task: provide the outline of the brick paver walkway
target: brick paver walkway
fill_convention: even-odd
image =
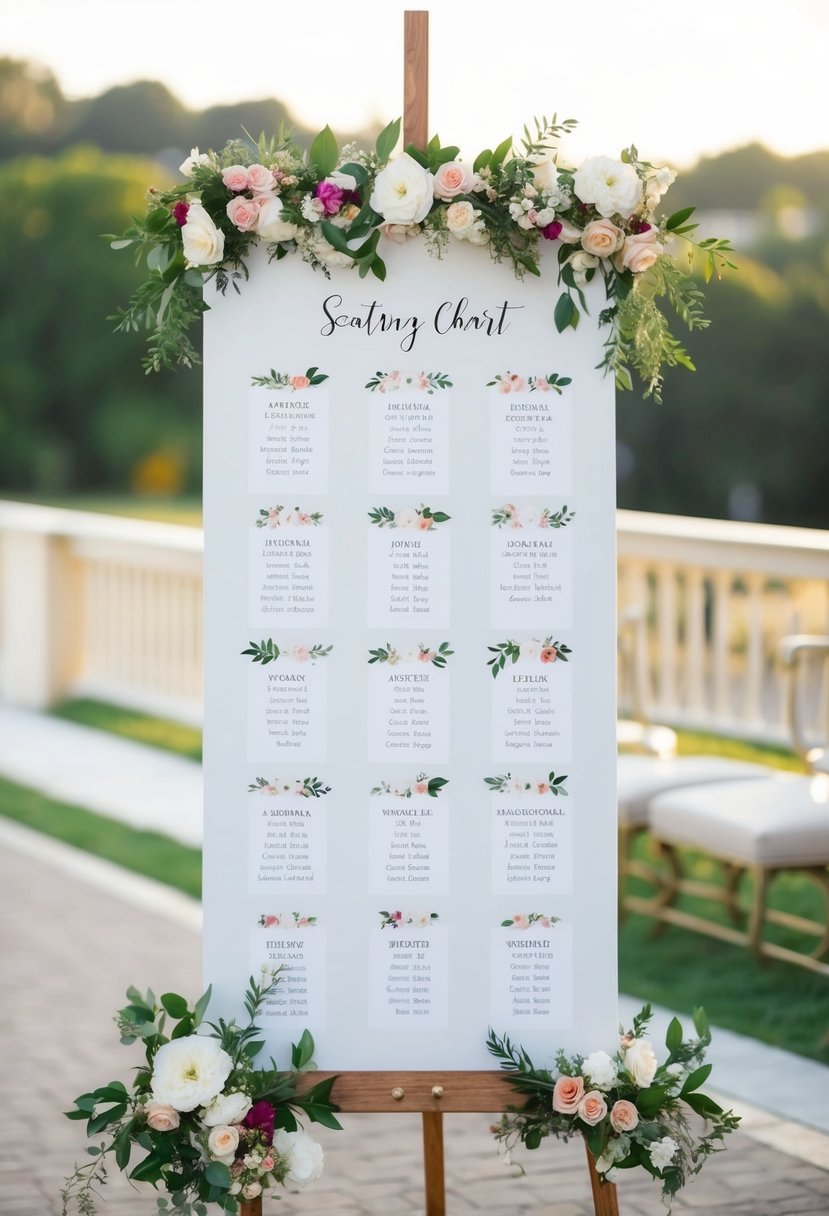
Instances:
[[[199,983],[200,949],[197,934],[163,916],[136,907],[31,858],[6,850],[0,856],[2,967],[0,1046],[3,1084],[0,1099],[0,1213],[4,1216],[58,1216],[61,1179],[85,1150],[83,1126],[60,1117],[75,1096],[91,1084],[125,1076],[137,1055],[119,1045],[111,1017],[129,983],[195,993]],[[287,1197],[275,1212],[282,1216],[413,1216],[423,1210],[420,1176],[420,1128],[417,1116],[345,1116],[345,1133],[322,1133],[328,1163],[324,1179],[305,1195]],[[592,1210],[581,1145],[553,1146],[525,1156],[528,1176],[514,1180],[496,1153],[485,1115],[446,1116],[448,1216],[589,1216]],[[739,1132],[730,1150],[713,1160],[674,1208],[714,1216],[779,1216],[829,1213],[829,1173]],[[152,1216],[156,1209],[152,1190],[133,1191],[118,1177],[107,1186],[99,1211],[110,1216]],[[620,1189],[622,1216],[656,1216],[663,1213],[655,1184],[626,1175]]]

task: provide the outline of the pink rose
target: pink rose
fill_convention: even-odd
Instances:
[[[624,243],[625,237],[621,229],[614,224],[608,219],[598,219],[586,224],[582,234],[582,249],[589,253],[601,257],[609,257],[620,249]]]
[[[461,162],[451,161],[440,166],[434,176],[434,196],[444,201],[449,201],[461,194],[468,193],[472,185],[472,176],[469,171]]]
[[[550,387],[549,381],[543,376],[539,377],[536,377],[534,386],[536,390],[544,392],[549,391]]]
[[[548,783],[544,781],[537,783],[537,794],[544,795],[550,792],[550,787]]]
[[[424,781],[420,781],[415,783],[414,787],[414,791],[416,794],[423,795],[428,794],[428,783]]]
[[[511,386],[511,391],[520,392],[526,388],[526,383],[523,378],[516,374],[510,374],[508,378]]]
[[[296,923],[299,928],[309,927],[309,921],[308,917],[299,917]]]
[[[259,203],[255,200],[251,200],[238,195],[227,204],[226,211],[228,217],[238,230],[244,232],[252,230],[255,226],[259,217]]]
[[[267,928],[268,927],[278,926],[280,923],[280,917],[277,915],[265,915],[263,918],[263,926]]]
[[[428,389],[430,386],[429,377],[425,373],[421,373],[418,377],[418,386],[422,389]]]
[[[623,247],[617,258],[617,266],[623,269],[627,269],[636,274],[642,273],[650,268],[657,260],[661,251],[661,247],[657,239],[658,233],[654,227],[647,231],[627,236]]]
[[[598,1124],[607,1114],[607,1106],[603,1095],[598,1091],[594,1090],[585,1094],[578,1107],[578,1117],[585,1123],[591,1126]]]
[[[430,530],[432,526],[432,518],[430,517],[418,516],[417,530]]]
[[[236,193],[239,193],[248,189],[248,170],[244,167],[240,165],[234,165],[224,169],[222,177],[222,181],[226,188]]]
[[[540,661],[543,663],[550,663],[555,661],[557,657],[557,649],[552,646],[544,646],[540,653]]]
[[[511,392],[512,386],[509,379],[505,378],[500,380],[498,383],[498,391],[504,394]]]
[[[273,171],[260,164],[255,164],[248,167],[247,172],[247,178],[248,188],[252,190],[254,194],[260,197],[273,195],[275,187],[275,182]]]
[[[151,1129],[161,1132],[172,1131],[180,1126],[180,1115],[172,1106],[151,1100],[146,1105],[144,1109],[148,1125]]]
[[[539,925],[543,928],[547,929],[551,927],[551,919],[547,916],[540,916],[538,920]]]
[[[261,1165],[264,1171],[269,1171],[274,1168],[275,1162],[274,1158],[269,1155],[262,1160]]]
[[[580,1077],[562,1076],[555,1083],[552,1102],[553,1110],[558,1113],[571,1115],[576,1113],[584,1095],[584,1080]]]
[[[310,652],[308,647],[302,644],[298,644],[291,647],[289,653],[291,658],[297,662],[306,662],[310,657]]]
[[[515,914],[512,919],[514,926],[519,929],[529,929],[529,917],[525,914]]]
[[[302,390],[310,386],[310,379],[304,375],[296,375],[289,378],[289,383],[294,390]]]
[[[617,1100],[610,1112],[610,1120],[614,1130],[620,1133],[630,1132],[637,1126],[639,1119],[637,1108],[630,1102],[626,1100]]]
[[[435,658],[436,652],[431,650],[425,649],[427,650],[420,650],[418,656],[419,661],[426,663],[430,663]]]

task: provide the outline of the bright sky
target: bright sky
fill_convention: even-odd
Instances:
[[[455,0],[420,0],[431,11],[430,127],[469,156],[515,132],[535,113],[579,118],[579,132],[567,145],[569,160],[588,154],[613,153],[633,141],[646,158],[688,164],[702,154],[758,140],[787,155],[829,146],[827,75],[829,63],[829,1],[820,0],[606,0],[546,5]],[[52,68],[70,97],[91,95],[110,85],[141,78],[161,79],[190,107],[276,95],[309,125],[354,128],[373,118],[386,121],[402,110],[402,12],[407,5],[394,0],[316,0],[234,4],[213,0],[5,0],[0,54],[33,59]]]

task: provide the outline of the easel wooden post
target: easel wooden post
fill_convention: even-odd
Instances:
[[[423,1129],[425,1202],[426,1216],[446,1216],[443,1127],[443,1113],[492,1113],[517,1102],[516,1092],[502,1073],[493,1070],[437,1073],[413,1072],[352,1072],[340,1074],[315,1072],[300,1080],[300,1086],[309,1087],[332,1075],[337,1076],[333,1097],[341,1111],[347,1113],[421,1113]],[[425,149],[428,139],[428,12],[407,10],[404,14],[404,93],[403,144]],[[595,1161],[585,1142],[595,1216],[619,1216],[616,1186],[602,1182],[595,1168]],[[262,1216],[262,1199],[240,1202],[240,1216]]]

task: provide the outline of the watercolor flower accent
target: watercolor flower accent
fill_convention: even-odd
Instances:
[[[411,798],[415,796],[427,796],[435,798],[448,783],[448,779],[437,777],[430,778],[424,773],[419,773],[414,780],[404,784],[393,785],[387,782],[381,782],[371,790],[371,795],[388,795],[399,798]]]
[[[396,371],[387,372],[376,371],[364,387],[373,392],[378,391],[382,393],[396,392],[404,388],[411,390],[423,391],[430,395],[434,393],[436,389],[444,389],[453,387],[453,383],[446,372],[421,372],[413,374]]]
[[[326,785],[316,777],[306,777],[301,779],[289,780],[277,777],[270,779],[263,777],[257,777],[254,782],[248,785],[248,793],[261,793],[273,797],[296,796],[307,798],[318,798],[331,792],[331,787]]]
[[[281,391],[289,390],[297,392],[319,385],[329,378],[328,374],[320,373],[318,367],[309,367],[304,374],[294,374],[279,372],[272,368],[267,375],[252,377],[251,385]]]
[[[434,531],[437,525],[447,522],[452,517],[442,511],[433,511],[428,505],[422,504],[417,508],[404,508],[395,510],[386,506],[375,507],[368,512],[370,522],[378,527],[383,528],[424,531]]]
[[[442,642],[435,650],[421,643],[409,653],[400,651],[387,642],[385,648],[370,649],[368,663],[386,663],[391,666],[396,666],[400,663],[418,662],[431,665],[441,669],[446,667],[448,659],[454,653],[448,642]]]
[[[259,644],[251,640],[248,648],[239,653],[252,656],[252,663],[259,663],[264,666],[277,660],[281,657],[296,662],[315,662],[330,655],[333,649],[333,645],[326,646],[319,644],[310,647],[302,644],[296,644],[282,650],[272,639],[263,639]]]
[[[529,794],[545,796],[564,797],[570,796],[564,784],[568,779],[568,775],[557,775],[551,771],[546,779],[538,780],[523,776],[514,776],[510,773],[484,778],[485,783],[490,787],[491,792],[498,793],[508,793],[519,796]]]
[[[300,929],[318,926],[318,920],[316,916],[303,914],[298,912],[292,912],[288,914],[283,913],[261,914],[256,923],[261,927],[268,928],[277,927],[285,929],[289,928]]]
[[[439,914],[434,912],[428,913],[405,913],[397,909],[396,911],[379,911],[381,922],[379,927],[383,929],[387,927],[394,929],[409,926],[424,928],[434,924],[439,918]]]
[[[538,661],[542,664],[549,664],[557,661],[568,662],[573,649],[549,636],[542,641],[536,639],[527,643],[518,643],[511,639],[487,648],[494,655],[487,663],[494,679],[502,671],[508,662],[517,663],[519,658],[531,661]]]
[[[516,373],[507,372],[503,374],[497,374],[487,383],[487,387],[496,387],[499,393],[506,394],[514,392],[519,393],[527,391],[528,384],[527,379]]]
[[[321,524],[324,517],[321,512],[309,512],[301,511],[299,507],[287,508],[282,505],[278,505],[267,508],[259,509],[259,516],[255,521],[255,526],[259,529],[265,528],[274,529],[285,527],[294,527],[317,526]]]
[[[563,388],[572,383],[572,377],[560,376],[556,373],[549,373],[545,375],[528,377],[529,392],[537,391],[544,392],[554,391],[561,396]]]
[[[520,1095],[521,1103],[509,1108],[492,1131],[508,1152],[518,1143],[535,1150],[548,1135],[565,1140],[578,1134],[584,1137],[602,1180],[615,1181],[619,1169],[640,1167],[661,1183],[662,1197],[668,1210],[676,1193],[701,1170],[707,1158],[724,1147],[724,1138],[738,1127],[740,1119],[700,1091],[712,1068],[703,1061],[712,1036],[703,1009],[693,1013],[696,1036],[686,1039],[678,1019],[672,1019],[666,1034],[667,1059],[661,1065],[646,1032],[652,1015],[649,1004],[644,1006],[627,1032],[621,1035],[614,1053],[595,1051],[586,1056],[555,1052],[555,1070],[536,1068],[525,1049],[490,1030],[486,1045]]]
[[[518,530],[527,527],[545,529],[549,528],[558,529],[567,526],[575,517],[575,511],[569,509],[566,504],[557,511],[550,508],[544,508],[540,511],[536,508],[519,508],[514,504],[509,503],[492,510],[491,525],[501,528],[507,527]]]
[[[500,922],[500,927],[522,931],[526,931],[536,925],[544,929],[548,929],[560,922],[560,917],[533,912],[525,914],[516,914],[511,917]]]

